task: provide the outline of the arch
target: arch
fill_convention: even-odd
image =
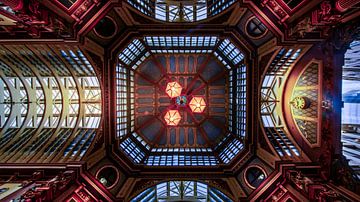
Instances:
[[[158,201],[193,201],[211,201],[232,202],[233,200],[224,193],[216,188],[212,187],[205,183],[198,181],[184,181],[186,180],[180,181],[167,181],[161,182],[151,187],[146,189],[130,200],[132,202]]]
[[[158,20],[168,22],[192,22],[201,21],[219,14],[226,10],[233,5],[237,1],[233,0],[224,0],[220,1],[214,0],[205,0],[183,1],[175,1],[153,0],[126,0],[131,6],[139,11],[144,14]]]

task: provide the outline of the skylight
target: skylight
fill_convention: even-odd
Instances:
[[[219,41],[218,37],[214,36],[194,36],[190,37],[182,36],[151,36],[143,38],[145,43],[150,49],[152,53],[211,53],[218,41]]]
[[[359,108],[360,98],[359,100],[360,90],[359,86],[360,80],[360,76],[359,72],[360,66],[360,61],[358,56],[360,51],[360,41],[353,41],[350,45],[349,49],[345,52],[345,63],[343,67],[342,78],[342,97],[343,105],[341,117],[342,121],[341,141],[342,143],[342,152],[345,157],[349,162],[349,164],[355,172],[358,178],[360,178],[360,157],[359,150],[360,146],[358,142],[360,135],[359,131],[360,117],[360,112]]]
[[[194,181],[168,181],[170,182],[165,182],[157,184],[157,185],[147,189],[132,199],[131,202],[136,202],[159,201],[166,202],[171,201],[193,201],[206,202],[210,201],[225,202],[229,202],[233,201],[222,192],[203,183]]]
[[[128,0],[129,4],[144,14],[152,17],[158,20],[170,22],[193,22],[203,20],[211,16],[215,16],[225,10],[237,1],[233,0],[223,0],[219,1],[213,0],[204,0],[186,1],[182,0],[178,1],[152,0]]]
[[[171,22],[190,22],[202,20],[207,18],[206,0],[186,1],[172,1],[160,0],[156,0],[155,7],[155,18],[159,20]]]
[[[218,14],[225,10],[227,8],[231,6],[237,0],[208,0],[208,14],[209,16],[213,16]]]
[[[0,84],[1,91],[0,96],[0,126],[4,134],[0,139],[0,145],[6,149],[8,153],[17,152],[24,154],[21,159],[27,162],[35,155],[39,154],[39,159],[45,160],[61,158],[65,160],[78,160],[83,157],[94,139],[100,125],[102,112],[101,103],[101,91],[100,84],[94,69],[81,50],[76,47],[66,47],[57,46],[51,48],[45,45],[31,46],[4,46],[0,46],[0,68],[3,74]],[[16,161],[20,159],[12,159],[10,155],[2,160],[10,162]],[[12,141],[17,144],[10,144]]]
[[[116,68],[116,111],[116,129],[117,137],[120,141],[120,148],[134,163],[149,166],[213,166],[230,163],[244,148],[243,140],[246,134],[246,67],[243,63],[244,55],[231,40],[209,35],[210,36],[147,36],[132,40],[119,54],[119,62]],[[213,62],[209,65],[210,78],[208,72],[203,78],[210,79],[217,74],[211,73],[215,68],[229,76],[230,87],[228,92],[230,93],[228,127],[223,131],[225,135],[229,131],[230,136],[223,138],[216,149],[205,145],[202,147],[176,148],[153,147],[154,143],[150,140],[155,136],[161,138],[163,131],[153,131],[161,127],[162,123],[158,122],[156,127],[146,132],[140,130],[141,126],[135,126],[135,122],[139,120],[135,116],[135,111],[141,110],[142,114],[147,113],[152,116],[153,106],[154,101],[150,102],[154,95],[139,98],[134,95],[148,91],[154,91],[152,85],[161,85],[151,80],[155,74],[162,76],[169,74],[174,76],[184,70],[186,62],[187,63],[188,73],[196,75],[195,65],[199,66],[203,63],[207,64],[210,58]],[[189,129],[188,133],[194,135],[203,134],[196,139],[207,142],[210,140],[203,139],[209,131],[220,130],[213,126],[212,121],[205,121],[202,125],[207,131],[200,131]],[[211,92],[212,98],[219,100],[223,99],[219,93]],[[223,113],[219,107],[214,107],[212,113]],[[165,113],[158,116],[154,121],[163,121]],[[176,53],[180,54],[178,60],[176,55],[165,56],[159,53],[172,54]],[[213,84],[214,88],[220,89],[217,84]],[[166,84],[163,90],[155,88],[165,93]],[[182,113],[187,113],[183,110],[178,110]],[[189,57],[188,53],[195,54]],[[141,80],[142,85],[137,84]],[[149,122],[144,121],[145,126]],[[160,93],[155,96],[162,96]],[[187,88],[187,84],[182,87]],[[166,99],[160,97],[156,99]],[[141,115],[146,119],[146,115]],[[217,155],[213,155],[216,150]],[[179,67],[183,66],[181,71]]]
[[[226,39],[220,43],[220,44],[218,48],[214,53],[217,58],[229,69],[231,69],[232,66],[236,66],[237,65],[244,59],[244,55],[242,53],[230,40]]]
[[[130,43],[119,55],[119,58],[120,60],[124,65],[131,66],[131,68],[136,69],[138,65],[146,59],[149,55],[149,53],[145,48],[144,44],[137,39],[136,39]]]
[[[265,132],[273,147],[280,157],[291,157],[300,156],[299,150],[297,148],[294,144],[292,140],[289,139],[288,135],[285,130],[281,120],[281,114],[278,113],[279,110],[276,108],[281,107],[279,103],[281,99],[279,96],[282,90],[281,85],[284,79],[281,79],[289,72],[288,70],[292,68],[299,58],[302,49],[290,49],[282,48],[277,54],[271,63],[266,72],[262,83],[261,92],[261,108],[260,110],[262,123],[265,130]]]

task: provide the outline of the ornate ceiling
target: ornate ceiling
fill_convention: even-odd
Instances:
[[[183,165],[209,166],[229,163],[244,147],[246,132],[246,67],[243,63],[245,55],[228,39],[220,39],[215,36],[195,36],[191,37],[175,36],[147,36],[141,39],[135,39],[119,53],[119,63],[117,71],[118,98],[117,103],[117,138],[120,142],[120,148],[137,163],[152,166],[168,166]],[[204,99],[205,109],[200,113],[194,113],[191,107],[193,100]],[[180,120],[174,127],[169,127],[165,116],[177,113]],[[176,91],[179,95],[168,94],[168,88],[169,84],[183,89]],[[145,146],[136,152],[128,147],[134,143]],[[130,128],[127,124],[129,112],[131,115]],[[238,71],[232,70],[237,66],[241,66]],[[126,100],[129,95],[135,99]],[[227,151],[230,147],[234,147],[233,151]],[[130,88],[123,88],[130,83]],[[130,66],[130,71],[124,68]],[[194,158],[194,160],[185,160],[189,158]]]
[[[164,201],[184,200],[205,201],[296,201],[329,199],[318,194],[336,192],[341,200],[356,201],[359,196],[334,188],[340,184],[355,192],[360,191],[341,153],[340,134],[341,91],[337,84],[341,79],[341,69],[345,51],[351,41],[359,37],[359,1],[261,0],[222,1],[104,0],[66,0],[44,1],[3,0],[0,5],[0,95],[0,187],[11,183],[25,192],[17,197],[33,199],[43,194],[46,200],[73,201]],[[177,82],[182,89],[179,95],[172,97],[167,93],[167,84]],[[193,98],[203,99],[204,111],[196,113],[191,107]],[[176,111],[179,121],[170,125],[167,116]],[[43,187],[51,187],[54,194],[47,195]],[[0,199],[10,199],[11,194],[2,196],[0,191]]]

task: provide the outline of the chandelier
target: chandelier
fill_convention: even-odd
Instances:
[[[206,106],[205,100],[201,97],[193,97],[190,102],[189,105],[190,108],[192,112],[197,113],[202,113],[204,110]]]
[[[165,121],[168,126],[177,126],[181,120],[181,116],[178,110],[177,109],[185,108],[189,107],[192,113],[200,113],[204,112],[206,105],[205,99],[202,97],[181,94],[182,92],[182,86],[177,82],[168,82],[165,91],[169,97],[174,100],[173,101],[174,105],[171,108],[171,109],[166,112],[164,118]],[[188,99],[189,101],[191,97],[191,100],[188,104]]]
[[[166,91],[166,92],[170,98],[174,98],[180,96],[181,94],[182,88],[180,84],[176,82],[170,82],[167,84]]]
[[[167,111],[164,117],[165,121],[168,124],[166,125],[173,126],[177,126],[179,123],[181,119],[181,116],[179,112],[177,111],[179,110],[171,110]]]

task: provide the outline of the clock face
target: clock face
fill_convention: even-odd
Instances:
[[[307,104],[308,106],[307,99],[304,97],[295,97],[292,101],[291,103],[293,107],[297,108],[298,109],[302,109],[306,108]]]

